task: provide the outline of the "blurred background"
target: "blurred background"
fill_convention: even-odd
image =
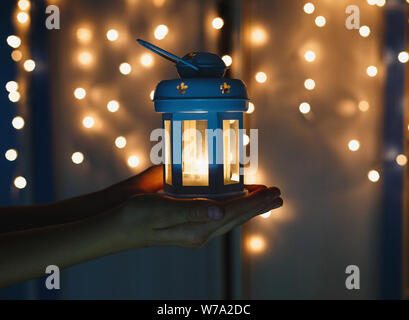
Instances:
[[[0,206],[7,206],[49,202],[99,190],[150,167],[151,131],[161,126],[161,116],[154,111],[151,99],[157,82],[177,76],[175,68],[168,62],[139,46],[135,40],[140,37],[180,56],[192,51],[207,51],[219,54],[230,68],[227,76],[245,80],[251,100],[244,127],[258,129],[259,170],[246,174],[246,183],[262,183],[281,187],[285,205],[278,210],[259,216],[239,229],[199,250],[172,248],[139,249],[99,259],[64,270],[61,275],[61,291],[46,291],[41,279],[0,290],[2,299],[326,299],[360,299],[401,298],[407,296],[409,263],[408,255],[406,189],[406,133],[409,128],[404,110],[406,106],[405,65],[409,59],[406,48],[407,11],[409,4],[404,0],[176,0],[54,0],[6,0],[1,2],[0,57],[1,68],[0,119]],[[347,290],[345,285],[347,265],[358,265],[362,284],[359,290]],[[45,25],[48,5],[57,5],[60,15],[60,30],[48,30]],[[358,11],[358,28],[350,30],[346,25],[347,18]]]

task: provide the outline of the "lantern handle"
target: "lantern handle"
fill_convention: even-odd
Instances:
[[[199,71],[198,67],[182,59],[173,54],[166,51],[148,42],[141,39],[137,39],[137,42],[141,45],[157,54],[162,57],[174,63],[178,63],[178,62],[182,63],[191,68],[197,71]]]

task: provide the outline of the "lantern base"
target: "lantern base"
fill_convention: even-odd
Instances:
[[[226,200],[240,197],[248,194],[248,190],[244,189],[243,191],[234,192],[219,194],[175,194],[167,192],[162,193],[171,197],[178,198],[192,199],[197,198],[206,198],[214,200]]]

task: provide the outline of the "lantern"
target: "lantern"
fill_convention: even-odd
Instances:
[[[161,81],[156,87],[153,100],[156,112],[162,113],[164,136],[163,143],[164,173],[164,191],[171,196],[182,197],[226,198],[238,196],[245,193],[243,179],[243,114],[248,108],[248,99],[245,85],[241,80],[223,78],[226,68],[222,59],[215,54],[203,52],[192,52],[180,58],[145,41],[138,39],[140,44],[176,64],[180,78]]]

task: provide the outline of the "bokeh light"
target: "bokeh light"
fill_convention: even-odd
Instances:
[[[13,35],[11,35],[7,37],[7,44],[11,47],[15,49],[21,46],[21,41],[20,37]]]
[[[230,55],[224,55],[222,58],[222,59],[227,67],[231,66],[232,62],[232,59]]]
[[[25,12],[19,12],[16,17],[18,22],[22,24],[24,24],[28,22],[29,20],[29,15]]]
[[[10,92],[17,91],[18,89],[18,83],[15,81],[10,81],[8,82],[7,82],[5,87],[8,92]]]
[[[81,152],[75,152],[73,153],[71,158],[73,163],[76,164],[81,164],[84,160],[84,154]]]
[[[306,103],[308,102],[304,102],[299,105],[299,111],[303,114],[307,114],[309,113],[311,109],[310,104]]]
[[[16,160],[18,156],[18,152],[14,149],[11,149],[7,150],[5,154],[5,158],[9,161],[14,161]]]
[[[82,123],[84,127],[90,129],[88,128],[92,128],[95,124],[95,121],[93,117],[89,116],[87,116],[83,119]]]
[[[349,141],[348,146],[349,150],[354,152],[357,151],[360,147],[360,142],[358,140],[354,139],[353,139]]]
[[[219,17],[217,17],[212,20],[212,25],[214,29],[221,29],[223,27],[224,23],[223,19]]]
[[[135,155],[131,155],[128,159],[128,163],[129,167],[134,168],[138,166],[140,162],[139,158]]]
[[[369,36],[370,34],[370,28],[367,26],[361,26],[359,30],[360,35],[365,38]]]
[[[358,105],[358,107],[361,112],[365,112],[369,110],[370,106],[368,102],[364,100],[362,101],[360,101]]]
[[[304,83],[305,88],[308,90],[312,90],[314,89],[316,85],[314,80],[312,79],[306,79]]]
[[[255,107],[254,103],[250,102],[248,104],[248,111],[247,109],[246,113],[250,114],[254,112],[255,111]]]
[[[161,25],[157,26],[154,32],[154,35],[156,39],[161,40],[165,38],[169,31],[168,27],[165,25]]]
[[[399,62],[403,63],[407,63],[409,60],[409,56],[408,52],[404,51],[403,51],[399,53],[398,58]]]
[[[108,111],[112,112],[113,113],[118,111],[120,106],[118,101],[114,100],[112,100],[107,103],[107,107]]]
[[[399,166],[405,166],[407,163],[407,157],[403,154],[399,154],[399,156],[398,154],[395,160],[396,162]]]
[[[108,40],[112,42],[117,40],[119,38],[119,34],[117,30],[113,29],[111,29],[107,31],[106,36]]]
[[[15,178],[14,183],[15,187],[19,189],[23,189],[27,186],[27,182],[25,178],[21,176]]]
[[[322,16],[318,16],[317,18],[316,16],[315,23],[318,27],[324,27],[326,24],[326,18]]]
[[[254,253],[258,253],[262,252],[265,248],[265,241],[261,236],[257,235],[251,235],[247,240],[247,246],[248,250]]]
[[[379,181],[380,177],[380,175],[378,171],[376,170],[370,170],[368,174],[368,178],[371,182],[375,182]]]
[[[128,63],[121,63],[119,67],[120,74],[121,72],[123,75],[127,75],[131,73],[132,69],[131,65]]]
[[[12,125],[15,129],[20,130],[23,128],[24,128],[25,123],[24,119],[20,116],[16,116],[12,121]]]
[[[255,76],[256,81],[259,83],[265,83],[267,79],[267,75],[263,72],[257,72]]]
[[[311,14],[315,11],[315,7],[314,4],[310,3],[306,3],[303,8],[305,13],[310,14]]]
[[[146,53],[141,56],[140,61],[142,65],[142,66],[146,67],[150,67],[152,66],[154,62],[153,57],[151,54]]]
[[[76,99],[81,100],[85,98],[86,96],[86,90],[83,88],[79,87],[74,90],[74,95]]]
[[[35,69],[36,65],[34,61],[31,59],[29,59],[24,62],[24,68],[27,72],[31,72]]]
[[[377,75],[378,71],[378,69],[374,66],[369,66],[367,69],[367,75],[370,77],[375,77]]]
[[[304,57],[307,62],[311,62],[315,61],[316,57],[316,55],[314,51],[310,50],[309,50],[305,52]]]
[[[115,139],[115,143],[116,147],[120,149],[125,148],[125,147],[127,143],[127,141],[125,137],[121,136]]]
[[[76,34],[78,40],[83,43],[89,43],[92,39],[92,33],[90,29],[85,27],[82,27],[77,29]]]

